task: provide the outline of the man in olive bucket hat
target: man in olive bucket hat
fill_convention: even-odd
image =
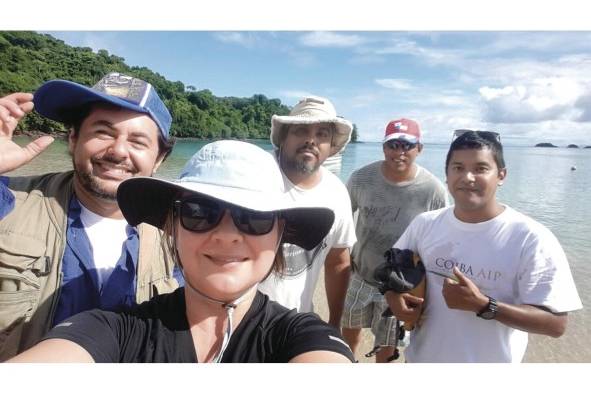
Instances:
[[[313,311],[312,299],[321,268],[325,266],[325,282],[329,313],[329,323],[339,328],[350,272],[350,259],[349,250],[355,243],[356,239],[349,195],[343,183],[321,164],[329,157],[343,151],[350,139],[352,128],[351,122],[337,115],[334,107],[328,99],[315,96],[308,96],[299,101],[288,116],[273,115],[270,138],[285,181],[286,190],[293,200],[303,201],[316,206],[326,206],[335,212],[335,221],[328,235],[315,249],[308,251],[294,245],[285,245],[283,250],[286,261],[286,270],[282,277],[272,274],[258,288],[271,298],[289,308],[295,308],[300,312]]]

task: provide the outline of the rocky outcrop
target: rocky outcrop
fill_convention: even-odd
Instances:
[[[544,147],[557,148],[557,146],[552,144],[553,143],[539,143],[534,146],[536,147]]]

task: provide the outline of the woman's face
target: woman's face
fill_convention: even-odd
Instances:
[[[176,245],[183,267],[185,276],[192,286],[210,297],[225,301],[232,301],[239,297],[248,289],[263,280],[270,270],[273,264],[280,235],[278,221],[274,222],[272,230],[264,235],[251,235],[244,233],[237,229],[228,210],[226,210],[219,224],[213,229],[203,233],[193,232],[185,229],[179,220],[175,220],[176,232]]]

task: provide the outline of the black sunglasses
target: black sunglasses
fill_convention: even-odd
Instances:
[[[405,141],[393,140],[391,140],[386,142],[386,146],[390,149],[394,150],[398,149],[402,149],[404,151],[408,151],[413,149],[419,144],[417,143],[412,143]]]
[[[482,138],[490,141],[495,140],[501,143],[501,138],[499,133],[498,132],[490,131],[486,131],[466,129],[457,129],[459,130],[455,130],[452,138],[452,142],[459,137],[469,132],[474,132]]]
[[[180,218],[180,222],[185,229],[192,232],[202,233],[214,229],[220,222],[226,210],[230,212],[233,221],[237,229],[246,234],[258,236],[269,233],[273,228],[277,214],[276,212],[263,212],[251,210],[230,204],[214,199],[202,197],[190,197],[182,200],[176,200],[174,203],[174,211],[176,216]]]

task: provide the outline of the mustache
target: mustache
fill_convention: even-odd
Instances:
[[[133,166],[126,163],[126,160],[122,160],[108,154],[99,157],[95,157],[90,160],[94,164],[106,163],[111,164],[117,167],[118,168],[130,171],[134,171],[134,167]]]
[[[316,156],[320,155],[319,154],[319,150],[315,147],[310,145],[305,145],[297,149],[297,153],[302,153],[307,152],[311,153]]]

